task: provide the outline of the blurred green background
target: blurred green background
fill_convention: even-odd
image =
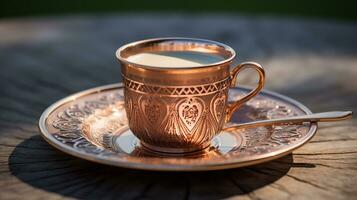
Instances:
[[[0,6],[0,17],[10,17],[29,16],[86,13],[129,12],[139,11],[142,12],[188,12],[192,13],[209,12],[221,12],[234,13],[253,15],[292,16],[322,18],[328,18],[357,21],[357,12],[355,9],[354,1],[332,0],[302,0],[298,1],[280,0],[190,0],[105,0],[101,1],[89,0],[2,0]]]

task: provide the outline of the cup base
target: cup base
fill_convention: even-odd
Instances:
[[[190,154],[194,154],[197,152],[201,152],[207,148],[211,145],[211,142],[208,142],[199,146],[186,148],[175,148],[161,147],[148,144],[142,141],[140,141],[140,142],[142,146],[150,151],[152,151],[160,154],[164,154],[181,155]]]

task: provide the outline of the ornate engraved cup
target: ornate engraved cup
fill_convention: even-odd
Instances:
[[[200,150],[209,146],[213,137],[220,132],[225,122],[229,121],[234,111],[247,101],[259,93],[264,84],[265,74],[261,65],[253,62],[241,63],[230,72],[231,64],[236,55],[234,50],[230,47],[221,43],[207,40],[187,38],[160,38],[140,41],[125,45],[117,50],[116,55],[121,63],[124,86],[125,106],[130,128],[135,135],[139,138],[143,146],[156,151],[171,153],[182,153]],[[225,59],[219,62],[197,67],[187,68],[158,67],[133,63],[128,60],[128,56],[146,52],[159,52],[162,51],[190,51],[220,55]],[[245,68],[253,68],[258,72],[259,78],[258,86],[243,98],[233,103],[229,104],[227,100],[229,87],[235,85],[237,74]]]

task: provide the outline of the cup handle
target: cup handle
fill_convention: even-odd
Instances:
[[[259,81],[257,87],[245,96],[244,97],[229,105],[228,106],[226,111],[226,115],[225,122],[228,122],[231,118],[234,112],[241,106],[246,102],[258,94],[262,89],[264,85],[265,81],[265,72],[263,68],[260,64],[253,62],[245,62],[240,64],[232,70],[231,75],[231,82],[230,87],[235,87],[237,78],[237,75],[243,70],[248,68],[252,68],[256,70],[258,73],[259,77]]]

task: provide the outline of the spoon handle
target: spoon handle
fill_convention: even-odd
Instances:
[[[310,114],[298,116],[283,118],[279,119],[275,119],[256,121],[235,125],[223,128],[224,131],[231,131],[237,129],[246,128],[250,128],[260,126],[274,125],[283,124],[297,124],[305,122],[322,122],[339,121],[343,120],[350,119],[352,118],[353,112],[351,111],[332,111],[330,112],[325,112]]]

